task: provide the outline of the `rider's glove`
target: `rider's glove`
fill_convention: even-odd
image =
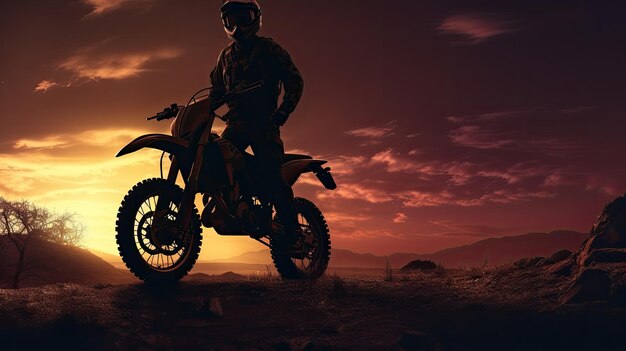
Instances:
[[[278,110],[273,114],[272,118],[272,122],[277,125],[280,126],[284,125],[288,118],[288,116],[285,112]]]

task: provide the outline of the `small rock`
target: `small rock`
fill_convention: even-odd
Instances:
[[[274,345],[274,350],[279,351],[292,351],[293,349],[289,342],[285,341],[280,341]]]
[[[541,257],[533,257],[531,258],[524,258],[514,263],[515,266],[521,268],[526,268],[535,266],[545,258]]]
[[[331,349],[326,346],[316,343],[305,337],[296,337],[292,338],[278,342],[273,346],[274,350],[279,351],[293,351],[297,350],[300,351],[326,351]]]
[[[592,263],[598,262],[611,263],[626,262],[626,249],[614,249],[608,248],[606,249],[596,249],[589,252],[586,257],[583,263],[584,266],[588,266]]]
[[[572,251],[564,249],[556,252],[550,256],[547,260],[550,263],[555,263],[560,262],[571,257],[572,253]]]
[[[611,302],[618,304],[623,306],[626,305],[626,282],[622,282],[618,283],[615,283],[611,292]]]
[[[570,287],[561,298],[561,302],[565,304],[607,300],[609,296],[611,284],[611,280],[606,272],[601,270],[588,268],[582,271]]]
[[[330,351],[330,348],[324,345],[321,345],[316,343],[312,341],[308,341],[304,346],[302,350],[305,351]]]
[[[210,299],[204,298],[198,298],[190,302],[196,314],[200,316],[209,317],[223,317],[223,311],[220,298],[215,297]]]
[[[427,334],[417,331],[404,331],[402,335],[398,344],[403,350],[420,350],[418,351],[427,350],[434,350],[434,344],[430,339]]]
[[[238,274],[231,271],[229,271],[220,275],[219,277],[225,280],[229,280],[236,281],[243,280],[246,278],[242,275]]]
[[[432,270],[437,268],[437,265],[433,262],[429,260],[415,260],[410,262],[400,269],[400,271],[421,270]]]
[[[572,260],[563,260],[561,261],[553,264],[547,268],[547,271],[551,274],[566,276],[570,275],[571,274],[574,263]]]
[[[209,303],[209,312],[213,315],[219,317],[223,317],[223,311],[221,301],[219,298],[215,297],[211,299]]]

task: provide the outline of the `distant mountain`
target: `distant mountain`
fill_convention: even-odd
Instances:
[[[230,257],[230,258],[214,260],[199,260],[199,263],[205,263],[226,262],[246,264],[272,264],[272,262],[269,249],[266,249],[258,251],[249,251],[242,254]]]
[[[472,244],[446,249],[429,255],[420,255],[419,259],[428,259],[451,268],[473,266],[481,266],[486,263],[489,267],[513,262],[525,257],[548,256],[559,250],[564,249],[575,251],[590,234],[561,230],[548,233],[532,233],[521,235],[485,239]],[[404,257],[399,256],[397,261],[404,261]]]
[[[88,250],[83,248],[67,246],[42,240],[32,240],[27,248],[26,255],[26,264],[28,268],[22,276],[31,276],[23,280],[19,287],[26,287],[52,283],[67,282],[87,284],[106,283],[122,283],[136,280],[129,272],[116,268],[101,258],[93,254]],[[3,246],[5,254],[2,261],[2,270],[0,270],[0,286],[10,287],[17,259],[17,251],[6,237],[0,237],[0,242]]]
[[[356,253],[348,250],[332,248],[330,265],[336,267],[352,267],[375,268],[383,267],[386,261],[385,257],[375,255],[366,253]],[[232,262],[250,264],[266,264],[273,265],[269,249],[263,249],[265,250],[246,252],[242,254],[225,259],[208,261],[200,261],[205,263],[214,262]]]
[[[117,254],[113,254],[91,248],[87,249],[95,255],[103,259],[104,261],[117,264],[122,263],[121,257]]]
[[[404,253],[396,253],[387,257],[364,253],[357,253],[343,249],[332,249],[330,267],[383,268],[388,258],[393,268],[400,268],[409,262],[416,259],[427,259],[450,268],[480,266],[486,263],[489,267],[516,261],[524,257],[547,256],[561,249],[575,250],[590,234],[571,231],[561,230],[548,233],[532,233],[521,235],[485,239],[472,244],[446,249],[430,254]],[[211,262],[233,262],[251,264],[272,264],[269,250],[246,252],[246,253],[223,260],[217,260]]]

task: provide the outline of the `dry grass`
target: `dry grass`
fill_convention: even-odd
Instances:
[[[386,260],[384,274],[384,281],[391,282],[394,280],[394,273],[389,260],[386,256]]]
[[[338,297],[345,296],[347,292],[347,285],[344,279],[335,273],[334,274],[326,277],[326,278],[330,284],[329,289],[329,297]]]
[[[272,268],[270,265],[266,265],[266,272],[258,271],[254,274],[251,274],[247,275],[246,280],[252,282],[276,282],[281,280],[279,275],[278,274],[273,272]]]

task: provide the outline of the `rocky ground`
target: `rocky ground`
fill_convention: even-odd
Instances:
[[[158,287],[141,284],[84,286],[71,284],[61,284],[16,290],[0,290],[0,335],[2,350],[54,349],[103,350],[423,350],[623,350],[626,344],[626,305],[622,281],[611,287],[611,298],[601,301],[578,303],[563,303],[563,297],[572,286],[572,278],[548,272],[550,265],[519,264],[487,271],[434,269],[427,272],[395,273],[370,279],[329,276],[317,282],[284,282],[274,277],[228,274],[215,277],[197,273],[173,287]],[[617,273],[626,271],[626,266],[613,266]]]

